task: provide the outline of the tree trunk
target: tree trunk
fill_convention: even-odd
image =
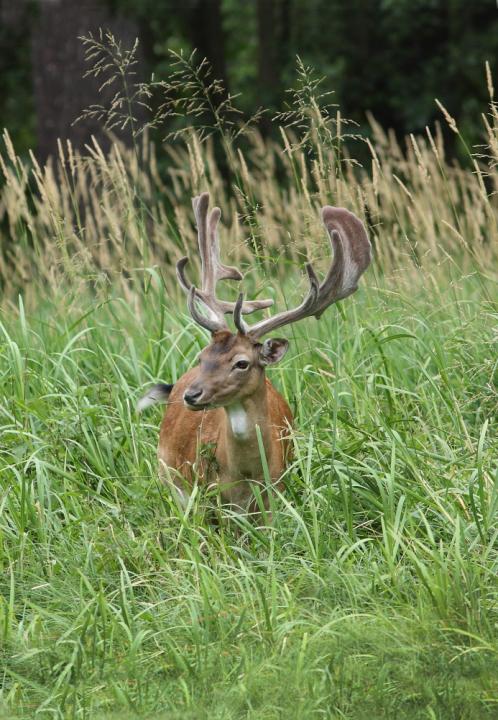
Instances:
[[[111,15],[104,0],[45,0],[39,3],[38,17],[33,25],[32,59],[35,106],[37,121],[37,155],[40,161],[45,161],[49,155],[57,152],[57,139],[69,138],[75,147],[81,150],[95,136],[104,148],[109,148],[110,140],[101,122],[88,120],[72,125],[86,107],[97,102],[107,106],[115,91],[112,87],[99,96],[98,89],[103,79],[82,78],[88,68],[84,59],[84,49],[78,37],[90,33],[98,33],[99,28],[108,29],[128,48],[132,46],[138,32],[136,24],[130,20]],[[114,131],[123,141],[130,141],[129,133],[125,134]],[[144,64],[139,62],[135,69],[139,78]]]
[[[278,34],[276,4],[274,0],[257,0],[258,53],[258,79],[260,103],[263,107],[273,109],[277,104],[280,87],[280,66],[278,52]],[[265,134],[270,128],[271,120],[268,116],[264,116],[262,122],[262,129]]]
[[[194,48],[198,49],[199,59],[207,58],[213,69],[214,77],[223,81],[224,86],[228,89],[225,52],[225,41],[222,20],[221,0],[196,0],[189,16],[188,26],[186,30]]]

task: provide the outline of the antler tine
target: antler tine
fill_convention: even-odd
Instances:
[[[186,277],[185,272],[185,268],[189,261],[189,257],[184,256],[177,262],[176,267],[176,272],[180,285],[185,292],[188,293],[191,287],[191,284]]]
[[[334,254],[334,260],[320,289],[321,299],[321,306],[318,312],[317,317],[331,304],[350,295],[357,290],[359,278],[371,263],[371,246],[363,223],[351,212],[343,208],[324,206],[322,210],[322,219],[329,234]]]
[[[237,268],[225,265],[220,262],[219,251],[219,241],[217,228],[221,215],[221,211],[218,207],[214,207],[210,214],[208,223],[210,242],[213,260],[212,265],[215,270],[214,276],[216,285],[217,280],[228,279],[238,280],[239,281],[243,279],[243,275]],[[273,299],[244,301],[241,312],[244,314],[249,314],[257,310],[266,308],[273,305]],[[224,314],[230,314],[234,312],[235,307],[235,303],[217,300],[218,305]]]
[[[239,333],[243,335],[247,334],[249,327],[245,322],[242,317],[243,300],[244,296],[243,293],[240,293],[237,300],[235,304],[233,316],[234,316],[234,323]]]
[[[314,314],[314,309],[318,301],[320,288],[319,281],[311,264],[307,263],[305,267],[307,272],[310,285],[307,296],[297,308],[288,311],[284,311],[268,319],[249,327],[244,322],[245,330],[243,334],[248,334],[251,338],[256,339],[269,332],[283,325],[289,324],[308,316]],[[237,329],[242,332],[240,328]]]
[[[219,207],[214,207],[211,211],[208,222],[208,237],[209,241],[205,256],[202,259],[206,268],[209,268],[209,277],[206,282],[212,283],[212,292],[214,293],[217,281],[223,279],[243,280],[243,276],[237,268],[225,265],[220,262],[219,240],[218,233],[218,224],[221,217],[221,211]]]
[[[226,328],[225,323],[221,324],[218,316],[203,302],[204,306],[210,314],[209,316],[201,314],[197,308],[196,301],[198,300],[196,288],[192,285],[189,291],[187,300],[188,308],[193,319],[196,323],[213,333]]]
[[[201,289],[194,288],[195,298],[205,306],[209,313],[209,328],[205,316],[196,311],[194,319],[205,328],[215,332],[212,328],[216,325],[216,330],[228,329],[223,315],[235,312],[235,303],[217,299],[215,294],[217,282],[224,279],[242,280],[243,276],[237,268],[222,264],[220,260],[218,229],[221,212],[218,207],[214,207],[208,215],[209,193],[205,192],[193,198],[192,203],[198,231],[198,240],[202,271]],[[183,290],[190,295],[193,287],[186,275],[185,270],[189,258],[185,256],[178,261],[176,268],[178,280]],[[273,305],[273,299],[243,302],[241,312],[247,314]],[[189,303],[189,309],[196,306],[193,298]]]
[[[308,295],[298,308],[280,313],[256,324],[246,330],[246,334],[256,339],[279,327],[313,315],[319,318],[327,307],[355,292],[359,278],[371,262],[371,247],[363,224],[354,214],[344,208],[325,206],[322,210],[322,216],[334,253],[333,261],[323,282],[320,285],[312,265],[308,263],[306,267],[310,283]]]

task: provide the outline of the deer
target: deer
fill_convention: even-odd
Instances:
[[[218,233],[221,210],[216,206],[209,211],[209,192],[204,192],[192,200],[197,229],[201,268],[201,287],[197,288],[186,276],[188,256],[180,258],[176,266],[177,279],[187,298],[187,304],[192,320],[211,334],[211,342],[200,352],[197,365],[188,370],[174,385],[161,383],[153,386],[140,400],[136,409],[140,411],[156,403],[167,403],[159,434],[158,453],[160,475],[169,483],[181,505],[185,507],[194,482],[217,487],[223,504],[238,512],[257,513],[262,501],[268,509],[268,474],[273,488],[283,490],[282,476],[291,458],[291,439],[293,415],[287,402],[266,376],[266,369],[281,361],[289,347],[288,341],[280,337],[262,338],[280,328],[312,316],[319,318],[329,306],[349,296],[357,290],[359,278],[371,263],[371,247],[364,225],[357,216],[345,208],[328,206],[322,207],[322,217],[333,251],[333,259],[324,279],[320,281],[311,263],[305,265],[309,286],[307,295],[298,307],[277,313],[248,326],[244,316],[271,306],[273,299],[245,300],[242,292],[234,303],[216,298],[217,283],[222,280],[242,281],[243,277],[239,269],[221,264]],[[232,315],[236,332],[231,331],[225,319],[226,315]]]

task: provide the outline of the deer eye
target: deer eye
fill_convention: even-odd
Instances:
[[[239,360],[234,364],[234,368],[241,369],[247,369],[249,366],[249,362],[245,360]]]

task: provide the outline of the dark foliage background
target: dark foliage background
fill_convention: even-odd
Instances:
[[[437,96],[455,118],[468,144],[479,142],[480,113],[486,108],[487,94],[484,69],[486,59],[496,72],[498,52],[498,10],[495,0],[229,0],[24,0],[0,0],[0,126],[8,128],[19,153],[33,147],[42,160],[56,149],[56,137],[70,137],[79,148],[93,135],[101,132],[97,123],[71,124],[83,108],[96,100],[98,82],[81,78],[85,70],[84,53],[77,37],[106,26],[128,47],[137,35],[141,40],[137,74],[143,79],[168,79],[168,49],[191,51],[194,47],[211,61],[215,76],[223,79],[230,93],[242,93],[237,104],[249,114],[262,105],[271,111],[260,121],[264,133],[272,132],[271,112],[282,108],[286,89],[294,83],[296,55],[326,78],[324,89],[335,91],[334,99],[344,115],[356,121],[363,132],[368,132],[365,112],[370,110],[379,122],[401,134],[420,131],[440,115],[434,100]]]

